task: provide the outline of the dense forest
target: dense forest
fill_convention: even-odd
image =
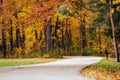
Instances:
[[[98,56],[107,56],[116,57],[116,60],[119,61],[119,57],[120,37],[120,0],[0,0],[0,57],[7,58],[17,58],[38,57],[60,57],[65,55],[69,55]]]

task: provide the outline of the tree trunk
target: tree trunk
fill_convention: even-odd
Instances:
[[[57,16],[57,21],[56,22],[54,35],[56,38],[56,47],[60,46],[59,45],[57,32],[59,23],[58,17]]]
[[[19,45],[19,29],[20,28],[16,27],[16,46],[18,49]]]
[[[6,53],[6,39],[5,28],[2,28],[2,46],[3,58],[6,58],[7,54]],[[3,25],[4,25],[4,24],[3,23]]]
[[[49,20],[47,24],[46,31],[46,53],[48,54],[50,52],[51,48],[51,32],[52,28],[51,24],[51,20]]]
[[[35,50],[38,50],[38,33],[36,29],[35,32],[35,40],[36,38],[35,47],[36,47]]]
[[[69,53],[69,41],[68,37],[69,39],[68,27],[68,17],[66,20],[66,26],[65,37],[66,37],[65,40],[65,52],[67,56]]]
[[[13,43],[13,29],[12,24],[12,20],[10,20],[10,52],[12,53],[14,47],[12,46],[14,46]]]
[[[6,35],[4,23],[4,20],[2,18],[2,24],[1,22],[2,28],[2,32],[1,30],[2,34],[2,48],[3,58],[6,58],[7,55],[6,50]],[[3,9],[4,8],[0,8],[0,15],[4,14],[2,13]],[[4,4],[3,3],[3,0],[0,0],[0,5]]]
[[[23,27],[22,25],[22,32],[21,43],[22,47],[21,45],[22,49],[22,56],[24,59],[25,55],[25,34],[24,25],[22,23]]]
[[[101,38],[100,34],[101,36],[100,31],[100,25],[98,28],[98,36],[99,46],[100,52],[99,52],[101,56],[102,54],[101,48],[102,50],[101,45]]]
[[[62,49],[63,47],[65,51],[65,49],[64,38],[64,23],[62,21]]]
[[[58,47],[58,37],[57,33],[58,27],[58,18],[57,16],[56,24],[55,24],[53,36],[56,38],[52,40],[53,49],[54,48]],[[54,45],[55,44],[57,45]]]
[[[81,44],[83,50],[86,46],[86,39],[85,26],[85,14],[83,17],[83,20],[81,20],[80,30],[81,34]]]
[[[22,44],[21,43],[20,30],[18,26],[18,22],[16,26],[16,48],[19,48]],[[18,19],[18,15],[16,11],[14,15],[16,19]]]
[[[117,45],[115,34],[115,27],[113,18],[113,14],[111,13],[112,7],[112,0],[109,0],[110,10],[110,17],[112,28],[112,33],[114,44],[114,48],[116,59],[117,62],[120,62],[119,58],[119,54],[118,50]]]
[[[6,27],[2,26],[2,46],[3,58],[6,58],[7,55],[6,50],[6,33],[5,28]],[[4,21],[2,19],[2,25],[4,25]]]

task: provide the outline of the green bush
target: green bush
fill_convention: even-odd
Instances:
[[[84,56],[94,56],[98,53],[91,47],[87,47],[81,51],[81,54]]]
[[[37,58],[42,57],[45,53],[46,52],[40,50],[38,51],[32,51],[28,53],[27,53],[26,57],[33,58]]]
[[[64,50],[60,48],[56,48],[52,50],[51,49],[50,56],[50,57],[55,58],[62,58],[62,57],[64,54]]]

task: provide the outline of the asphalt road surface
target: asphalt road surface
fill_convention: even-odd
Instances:
[[[1,66],[0,70],[0,80],[95,80],[93,79],[92,79],[85,77],[81,74],[82,69],[87,66],[95,63],[101,60],[103,58],[99,57],[66,57],[70,59],[61,60],[53,62],[41,64],[29,65],[23,66],[7,67],[2,68]]]

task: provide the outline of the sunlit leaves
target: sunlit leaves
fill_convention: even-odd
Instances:
[[[120,0],[113,0],[113,4],[120,4]]]
[[[104,5],[106,2],[106,0],[100,0]]]

